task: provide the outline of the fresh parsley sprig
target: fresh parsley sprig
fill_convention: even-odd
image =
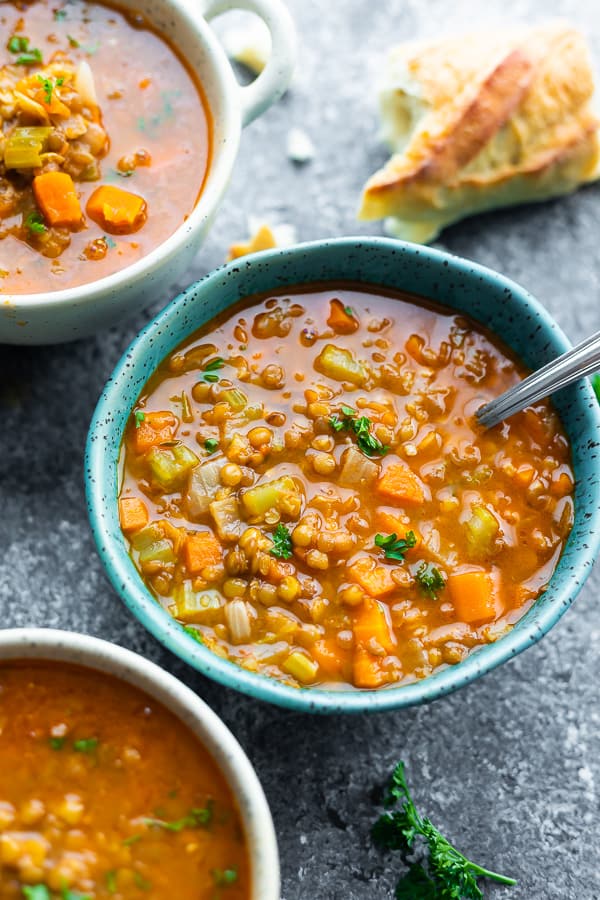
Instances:
[[[31,232],[35,234],[43,234],[47,229],[43,216],[37,211],[31,211],[26,215],[24,222],[25,227]]]
[[[516,880],[489,870],[471,861],[456,849],[426,817],[422,817],[417,810],[406,782],[404,765],[401,761],[394,770],[390,787],[383,804],[390,811],[383,814],[373,826],[372,835],[375,842],[384,849],[397,850],[406,855],[412,852],[418,838],[422,839],[427,850],[427,860],[411,863],[408,874],[399,881],[395,895],[398,900],[471,900],[482,900],[483,894],[478,882],[478,878],[487,878],[502,884],[511,886],[516,884]]]
[[[270,550],[270,554],[280,559],[289,559],[293,553],[293,546],[290,531],[280,522],[275,529],[272,536],[273,546]]]
[[[406,551],[416,545],[416,537],[413,531],[409,530],[403,538],[398,538],[397,534],[393,533],[386,536],[379,533],[375,535],[374,542],[376,546],[384,550],[384,554],[385,558],[399,561],[404,561]]]
[[[353,432],[357,439],[357,445],[364,454],[368,456],[372,456],[378,454],[382,455],[386,453],[389,448],[380,441],[371,433],[372,422],[367,416],[359,416],[355,410],[345,405],[341,405],[340,410],[342,417],[338,414],[331,416],[329,420],[330,425],[336,433],[343,430]]]
[[[20,54],[15,61],[15,65],[22,65],[27,66],[36,65],[42,63],[42,56],[41,51],[37,48],[33,48],[29,47],[29,38],[18,35],[12,35],[7,44],[7,49],[14,54]]]
[[[446,583],[444,577],[437,567],[435,567],[430,563],[422,562],[414,576],[421,589],[430,599],[436,601],[438,598],[438,592],[444,589]]]
[[[46,78],[40,75],[37,75],[38,81],[42,84],[44,91],[44,97],[46,104],[50,105],[52,101],[52,97],[55,87],[61,86],[64,82],[64,78],[60,77],[55,79],[54,81],[50,78]]]
[[[205,807],[191,809],[189,813],[177,820],[171,821],[167,821],[160,818],[145,818],[144,823],[149,826],[157,827],[170,832],[178,833],[187,828],[197,828],[206,827],[211,824],[213,817],[213,805],[210,799]]]

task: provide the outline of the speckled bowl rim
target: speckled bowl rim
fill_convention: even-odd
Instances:
[[[29,660],[67,662],[112,675],[138,688],[160,702],[180,719],[196,736],[214,759],[236,798],[246,836],[251,865],[253,900],[280,900],[279,856],[272,817],[258,777],[243,749],[229,729],[209,706],[195,693],[172,675],[140,655],[110,642],[89,635],[48,628],[0,629],[0,665],[9,660]]]
[[[114,410],[122,410],[132,372],[151,351],[153,336],[161,336],[171,320],[179,317],[195,295],[227,284],[229,279],[243,278],[254,268],[263,272],[273,269],[264,290],[282,290],[277,273],[293,256],[316,261],[331,248],[351,254],[358,249],[371,249],[387,255],[411,257],[413,265],[435,265],[441,282],[450,275],[475,277],[483,284],[490,282],[538,322],[557,354],[572,346],[547,310],[522,287],[499,273],[475,263],[432,248],[378,237],[348,237],[301,244],[287,249],[265,251],[220,267],[181,293],[135,337],[114,370],[100,398],[92,419],[86,447],[85,468],[86,492],[90,522],[99,553],[113,587],[140,622],[171,651],[211,679],[250,696],[298,711],[325,713],[358,713],[391,710],[429,702],[464,686],[533,645],[554,626],[576,598],[600,549],[600,481],[595,479],[587,508],[576,511],[575,522],[584,514],[586,518],[586,539],[575,547],[576,561],[549,602],[542,606],[534,621],[527,622],[531,609],[510,632],[496,642],[474,650],[464,661],[416,682],[373,691],[337,691],[314,688],[293,688],[263,675],[247,671],[195,642],[155,601],[132,564],[118,529],[115,491],[110,474],[117,474],[106,451],[117,428]],[[579,440],[589,448],[600,447],[600,413],[590,384],[581,382],[574,388],[567,388],[585,419],[585,429]],[[172,345],[173,349],[184,339],[180,337]],[[126,406],[132,407],[137,395]],[[190,335],[198,325],[186,331]],[[573,542],[573,531],[567,545]]]

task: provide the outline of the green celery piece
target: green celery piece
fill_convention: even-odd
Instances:
[[[199,464],[199,459],[193,452],[183,445],[179,445],[173,448],[165,449],[153,447],[148,454],[148,462],[154,478],[162,488],[168,491],[174,490],[182,484],[191,469]]]
[[[158,561],[167,563],[176,562],[177,558],[171,544],[168,540],[164,539],[152,544],[140,551],[139,556],[139,561],[142,565],[151,561]]]
[[[20,169],[35,168],[41,165],[40,155],[43,151],[52,128],[48,127],[38,126],[34,127],[25,127],[17,128],[7,137],[4,149],[4,162],[7,169]]]
[[[164,533],[162,527],[157,523],[151,523],[133,535],[131,539],[131,543],[134,549],[141,551],[164,538]]]

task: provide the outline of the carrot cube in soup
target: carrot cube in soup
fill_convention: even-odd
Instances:
[[[497,616],[497,594],[492,573],[485,571],[471,571],[452,574],[448,577],[448,587],[451,599],[458,617],[462,621],[474,624],[491,620]]]
[[[344,651],[339,648],[334,638],[324,638],[311,645],[311,652],[323,673],[330,676],[339,676],[343,668],[345,657]]]
[[[146,221],[147,215],[147,208],[145,200],[140,196],[111,185],[103,185],[95,190],[88,200],[86,207],[87,214],[105,231],[115,234],[130,234],[140,229]]]
[[[76,229],[81,226],[83,217],[75,186],[71,176],[63,172],[51,171],[36,176],[33,180],[33,189],[36,201],[47,222],[52,226],[61,226]]]
[[[417,549],[422,544],[422,538],[420,533],[413,524],[404,524],[401,518],[383,509],[377,510],[377,519],[381,529],[384,533],[389,534],[395,533],[399,538],[403,538],[410,530],[415,538],[415,543],[408,551]]]
[[[364,591],[374,597],[384,596],[394,590],[397,586],[391,576],[389,568],[383,565],[378,565],[374,559],[370,557],[361,557],[348,568],[348,574],[351,579],[362,587]]]
[[[384,606],[375,599],[367,598],[357,611],[354,620],[353,631],[356,644],[366,645],[370,642],[375,642],[387,653],[392,653],[396,645],[396,639],[389,624]]]
[[[173,439],[178,423],[177,419],[171,412],[165,411],[157,412],[144,412],[143,417],[136,421],[136,426],[131,435],[134,451],[139,454],[145,453],[157,444]]]
[[[374,689],[392,681],[391,675],[382,668],[380,658],[372,655],[363,646],[359,645],[354,649],[353,666],[353,682],[356,687],[367,689]]]
[[[376,486],[379,493],[399,503],[419,504],[423,503],[425,497],[423,488],[419,478],[409,467],[402,463],[390,464]]]
[[[200,574],[206,568],[220,564],[222,560],[222,549],[220,543],[211,532],[205,531],[201,531],[187,537],[184,544],[184,559],[187,570],[192,575]]]
[[[347,308],[339,299],[335,298],[330,301],[330,312],[327,320],[327,324],[332,330],[338,334],[352,334],[359,328],[359,322],[354,316],[351,309]]]
[[[147,525],[149,518],[148,511],[146,505],[140,498],[134,497],[127,497],[119,499],[119,516],[121,528],[126,535],[139,530]]]

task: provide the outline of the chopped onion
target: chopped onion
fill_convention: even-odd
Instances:
[[[77,69],[75,76],[75,88],[83,102],[88,105],[96,107],[98,106],[97,96],[95,86],[94,77],[90,66],[87,61],[81,61]]]
[[[226,604],[224,613],[226,622],[230,633],[231,643],[238,644],[246,642],[250,639],[251,633],[251,626],[250,619],[246,602],[240,599],[235,599]]]

